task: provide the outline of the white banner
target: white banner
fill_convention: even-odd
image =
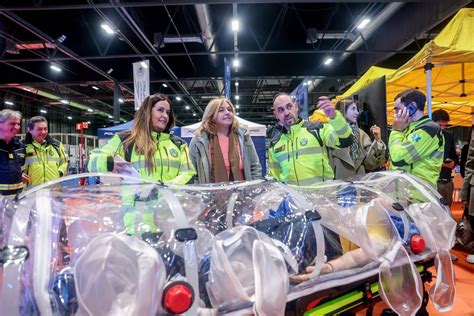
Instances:
[[[134,98],[135,110],[138,110],[142,103],[145,98],[150,95],[150,91],[149,68],[149,60],[146,60],[134,63],[133,64],[134,91]]]

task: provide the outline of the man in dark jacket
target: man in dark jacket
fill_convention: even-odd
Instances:
[[[23,189],[22,166],[24,165],[25,155],[25,151],[24,147],[17,138],[15,138],[20,129],[21,112],[5,109],[0,112],[0,196],[13,196],[18,193]]]
[[[450,119],[449,114],[444,110],[439,110],[433,111],[432,116],[432,120],[439,125],[442,131],[444,138],[444,157],[442,168],[440,172],[439,177],[437,181],[437,190],[446,201],[449,207],[451,207],[452,201],[453,190],[452,171],[458,162],[458,157],[456,153],[456,150],[453,136],[446,130],[446,128]]]

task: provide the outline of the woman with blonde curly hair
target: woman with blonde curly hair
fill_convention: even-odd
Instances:
[[[253,180],[262,178],[262,169],[252,140],[247,130],[239,126],[238,120],[235,115],[235,108],[231,101],[222,97],[211,100],[205,109],[202,120],[202,124],[191,141],[190,146],[190,153],[191,159],[197,173],[197,183],[213,183],[233,181]]]

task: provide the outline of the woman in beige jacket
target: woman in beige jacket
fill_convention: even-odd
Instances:
[[[330,163],[335,175],[335,180],[343,180],[358,175],[363,175],[369,170],[373,170],[381,166],[385,163],[386,146],[381,139],[381,133],[380,128],[376,125],[372,126],[370,130],[374,137],[373,141],[363,130],[358,128],[357,121],[359,116],[358,103],[350,99],[345,99],[336,103],[336,109],[340,111],[346,119],[353,131],[353,144],[349,147],[338,149],[330,149]]]

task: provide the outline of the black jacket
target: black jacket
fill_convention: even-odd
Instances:
[[[22,179],[22,167],[25,161],[25,147],[17,138],[13,138],[8,144],[2,139],[0,139],[0,195],[14,195],[20,192],[23,188]]]

